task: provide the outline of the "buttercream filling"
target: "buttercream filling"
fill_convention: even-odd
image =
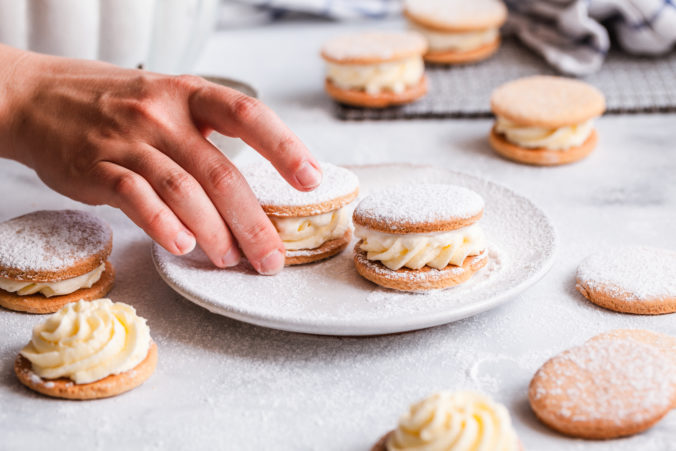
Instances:
[[[565,150],[582,145],[589,137],[593,130],[593,119],[577,124],[555,128],[549,128],[520,125],[499,115],[496,120],[495,131],[504,136],[506,140],[521,147],[528,148],[542,148],[552,150]]]
[[[101,277],[105,269],[105,263],[103,263],[92,271],[77,277],[54,282],[42,282],[18,281],[4,278],[0,278],[0,288],[9,292],[16,293],[21,296],[30,295],[40,293],[47,297],[66,295],[83,288],[89,288],[95,284]]]
[[[464,52],[474,50],[490,43],[494,43],[499,36],[499,28],[491,28],[482,30],[458,32],[434,30],[416,25],[410,25],[413,30],[423,35],[428,43],[429,51],[453,51]]]
[[[50,316],[42,323],[34,327],[30,343],[19,352],[31,362],[33,372],[42,378],[51,379],[63,377],[68,378],[79,384],[94,382],[113,374],[117,374],[133,369],[146,358],[150,345],[150,335],[146,320],[136,315],[135,308],[123,303],[114,303],[109,299],[100,299],[92,301],[80,301],[68,304]]]
[[[449,392],[445,391],[433,395],[413,405],[407,413],[400,418],[398,426],[390,436],[386,444],[388,451],[505,451],[517,451],[520,446],[507,409],[484,395],[473,392]]]
[[[297,217],[278,217],[270,216],[271,221],[277,230],[284,245],[287,250],[314,249],[319,247],[326,242],[330,240],[342,237],[350,226],[350,213],[346,207],[337,210],[323,214],[311,216]]]
[[[369,94],[375,95],[385,91],[390,91],[398,94],[403,92],[409,87],[417,85],[420,81],[424,73],[424,63],[420,55],[399,60],[372,64],[342,64],[327,62],[326,76],[336,86],[343,89],[349,89],[362,90]]]
[[[442,269],[449,265],[461,266],[467,257],[481,254],[487,247],[483,231],[477,223],[466,227],[451,231],[425,234],[390,234],[372,230],[359,225],[355,229],[355,235],[362,240],[359,248],[366,253],[367,260],[378,261],[390,269],[395,270],[405,267],[411,269],[418,269],[427,266],[437,269]]]

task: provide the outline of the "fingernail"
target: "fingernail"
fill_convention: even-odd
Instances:
[[[231,247],[223,258],[222,263],[224,267],[232,267],[237,265],[240,261],[240,253],[235,247]]]
[[[184,231],[180,231],[177,236],[175,240],[175,245],[182,254],[188,253],[193,250],[196,245],[196,241],[195,237],[188,233]]]
[[[274,250],[268,254],[261,260],[260,264],[260,268],[259,272],[264,275],[272,275],[277,273],[283,268],[284,264],[284,255],[278,250]]]
[[[317,186],[321,183],[322,177],[321,172],[312,165],[311,165],[309,161],[305,161],[300,167],[297,171],[295,175],[296,179],[300,185],[306,188],[313,188]]]

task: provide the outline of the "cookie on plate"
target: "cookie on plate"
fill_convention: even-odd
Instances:
[[[103,297],[111,290],[114,280],[114,269],[107,260],[112,248],[112,230],[106,223],[89,213],[73,210],[56,210],[52,211],[37,211],[0,223],[0,306],[17,311],[32,313],[53,313],[67,303],[82,299],[91,300]]]
[[[363,199],[354,211],[355,234],[360,240],[355,247],[354,263],[360,275],[377,284],[388,288],[405,291],[424,291],[446,288],[465,282],[487,263],[487,246],[485,236],[478,222],[483,213],[484,202],[480,194],[463,187],[445,184],[415,184],[396,186],[371,194]]]
[[[502,405],[483,394],[471,391],[443,391],[434,394],[416,403],[400,418],[398,427],[384,436],[373,446],[372,451],[396,451],[436,449],[453,451],[467,450],[469,444],[480,444],[476,449],[508,451],[520,451],[522,447],[512,424],[508,410]]]
[[[563,77],[549,76],[531,76],[509,82],[497,88],[491,95],[491,107],[497,119],[490,133],[490,144],[497,153],[508,159],[521,163],[544,166],[565,164],[575,162],[589,155],[596,146],[598,138],[592,121],[605,111],[605,98],[599,90],[584,82]]]
[[[257,197],[263,209],[270,219],[278,232],[286,249],[285,265],[295,265],[316,262],[339,254],[351,242],[352,234],[350,220],[351,211],[349,205],[358,196],[359,184],[356,175],[347,169],[327,163],[321,163],[323,174],[322,182],[314,191],[302,192],[295,189],[282,178],[272,165],[266,162],[258,162],[242,167],[241,171]]]
[[[500,43],[500,28],[507,18],[507,8],[500,0],[405,0],[404,5],[404,13],[414,31],[418,32],[426,38],[428,45],[428,49],[423,58],[430,63],[453,64],[464,64],[478,61],[488,58],[498,50]]]
[[[423,96],[427,91],[427,80],[424,74],[424,63],[422,57],[427,48],[426,40],[419,34],[412,32],[384,32],[371,32],[341,36],[328,41],[322,48],[321,55],[326,63],[325,89],[330,96],[339,102],[350,105],[373,108],[380,108],[412,102]]]
[[[576,289],[593,303],[605,308],[619,312],[650,315],[676,312],[676,252],[664,249],[639,246],[623,246],[594,253],[586,258],[578,267],[576,279]]]
[[[530,384],[529,391],[529,401],[536,415],[544,424],[566,435],[590,439],[607,439],[636,434],[651,427],[670,411],[674,403],[676,388],[673,375],[676,368],[661,346],[651,343],[652,338],[628,336],[624,333],[607,333],[591,339],[584,344],[565,351],[549,360],[537,371]]]
[[[14,368],[19,381],[30,389],[49,396],[68,399],[96,399],[114,396],[135,388],[147,380],[155,370],[157,359],[157,347],[151,338],[146,320],[138,316],[134,308],[124,303],[115,303],[108,299],[99,299],[91,301],[80,301],[68,304],[47,318],[33,329],[31,341],[19,353]]]

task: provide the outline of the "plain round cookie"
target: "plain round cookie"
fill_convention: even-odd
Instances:
[[[431,233],[455,230],[476,223],[483,215],[484,201],[479,194],[467,188],[448,184],[404,184],[391,187],[369,194],[358,204],[353,214],[353,220],[355,224],[369,229],[391,234]]]
[[[428,87],[427,77],[423,75],[417,85],[410,86],[400,93],[384,90],[376,94],[370,94],[361,90],[340,88],[328,79],[325,82],[325,91],[336,101],[349,105],[368,108],[384,108],[413,102],[427,93]]]
[[[468,256],[461,266],[450,265],[440,270],[426,266],[416,270],[405,268],[393,270],[384,266],[381,262],[368,260],[365,252],[360,249],[361,240],[355,245],[354,263],[358,273],[367,280],[384,287],[401,291],[420,292],[450,288],[465,282],[471,278],[475,273],[486,265],[488,260],[487,250],[476,256]]]
[[[466,51],[456,51],[452,50],[440,51],[431,51],[425,54],[423,58],[429,63],[438,64],[462,64],[471,63],[487,59],[499,49],[501,41],[499,37],[495,41],[483,45],[474,49]]]
[[[351,170],[324,162],[320,163],[323,173],[321,185],[309,192],[298,191],[287,183],[270,163],[261,161],[243,166],[240,171],[253,191],[266,214],[270,216],[283,217],[295,217],[319,215],[340,209],[350,203],[357,197],[359,190],[359,182],[357,177]]]
[[[30,213],[0,223],[0,277],[21,281],[49,282],[63,280],[76,277],[92,271],[102,264],[109,256],[112,248],[112,231],[110,226],[95,216],[84,211],[72,210],[44,210]]]
[[[35,314],[44,314],[57,312],[63,306],[71,302],[76,302],[80,300],[91,301],[105,297],[111,290],[114,284],[115,272],[113,267],[110,262],[105,261],[105,270],[98,281],[89,288],[83,288],[69,294],[58,296],[46,297],[40,294],[29,295],[23,296],[0,289],[0,306],[10,310]]]
[[[147,355],[144,360],[131,370],[115,375],[110,375],[100,380],[85,384],[77,384],[67,378],[51,379],[42,379],[32,371],[32,365],[30,361],[19,354],[15,361],[14,368],[16,375],[21,383],[32,390],[51,397],[78,400],[88,400],[104,398],[118,395],[141,385],[153,374],[157,363],[157,345],[152,341]]]
[[[601,115],[605,109],[605,100],[603,94],[593,86],[581,81],[563,77],[538,75],[514,80],[500,86],[491,94],[491,108],[494,113],[520,125],[550,128],[557,128],[581,123]]]
[[[619,312],[626,313],[652,315],[676,312],[676,252],[670,250],[640,246],[622,246],[597,252],[587,257],[578,268],[576,278],[576,289],[591,302],[605,308]]]
[[[606,439],[632,435],[648,429],[668,413],[673,403],[675,387],[672,382],[674,367],[664,354],[653,346],[635,340],[610,337],[591,340],[584,344],[565,351],[546,362],[536,373],[529,386],[529,400],[534,413],[544,424],[566,435],[590,439]]]
[[[442,31],[459,32],[474,31],[500,27],[505,21],[507,17],[507,9],[502,1],[496,0],[405,0],[404,5],[404,14],[410,20],[427,28]]]
[[[314,249],[286,250],[285,253],[285,266],[292,266],[316,262],[330,258],[342,252],[350,242],[352,238],[352,232],[348,229],[342,237],[330,240],[324,243],[319,247]]]
[[[418,33],[410,31],[405,32],[391,31],[379,31],[377,32],[367,32],[340,36],[327,41],[323,46],[321,52],[322,58],[330,62],[340,64],[373,64],[404,59],[418,55],[422,56],[427,49],[427,41]]]
[[[538,166],[552,166],[573,163],[585,158],[594,150],[598,142],[598,133],[594,129],[583,144],[563,150],[554,150],[543,148],[523,148],[508,141],[493,128],[489,136],[489,142],[491,146],[498,154],[507,159],[520,163]]]

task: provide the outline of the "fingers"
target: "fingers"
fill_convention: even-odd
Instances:
[[[231,89],[211,83],[205,83],[195,90],[190,99],[190,107],[193,118],[200,127],[208,126],[223,134],[234,137],[239,137],[256,150],[273,164],[284,178],[295,188],[304,191],[312,190],[320,184],[322,177],[320,166],[301,141],[280,119],[276,114],[261,102]]]
[[[116,162],[145,178],[150,184],[154,190],[179,219],[196,237],[197,242],[214,264],[219,267],[229,267],[237,265],[240,261],[241,255],[237,245],[225,222],[197,180],[167,156],[151,146],[142,146],[134,151],[121,154],[121,160]]]
[[[167,151],[172,160],[189,172],[203,188],[236,239],[240,247],[255,270],[262,274],[274,274],[280,271],[284,265],[285,248],[276,230],[260,206],[258,201],[245,179],[233,164],[217,149],[198,133],[196,132],[181,141],[180,146],[175,146]]]
[[[181,222],[168,206],[164,203],[146,180],[141,176],[129,170],[111,162],[99,162],[92,171],[91,175],[96,181],[91,185],[103,185],[109,190],[108,195],[113,197],[106,202],[119,208],[135,223],[140,227],[153,239],[163,247],[173,254],[180,255],[191,251],[196,246],[196,240],[194,236]]]

